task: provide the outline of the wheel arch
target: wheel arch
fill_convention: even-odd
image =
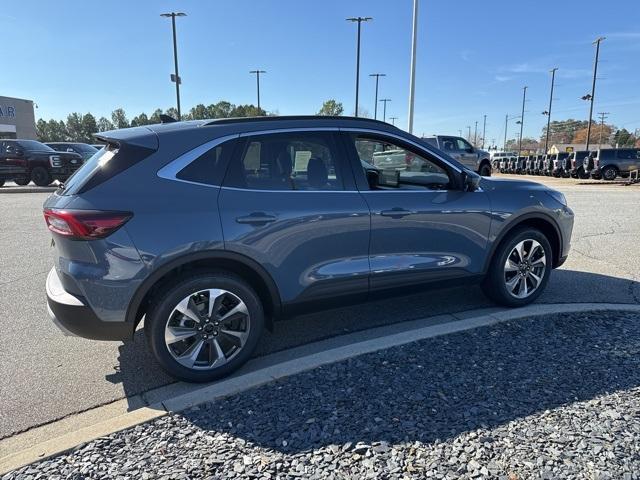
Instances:
[[[501,232],[493,243],[490,253],[485,262],[485,272],[488,270],[490,262],[498,248],[503,244],[506,239],[514,230],[524,227],[529,227],[534,228],[542,232],[548,238],[552,251],[552,265],[554,269],[558,266],[562,252],[562,243],[563,241],[560,229],[554,219],[547,215],[538,213],[525,214],[510,221],[508,225],[504,226]]]
[[[265,311],[265,320],[267,328],[272,329],[274,320],[280,316],[281,310],[281,302],[279,293],[276,285],[270,274],[259,264],[253,260],[243,255],[225,251],[209,251],[189,254],[182,256],[163,265],[152,273],[138,288],[134,294],[127,310],[125,319],[134,326],[133,331],[148,309],[149,303],[154,294],[167,285],[170,281],[191,271],[212,269],[225,270],[237,274],[255,290],[263,304]]]

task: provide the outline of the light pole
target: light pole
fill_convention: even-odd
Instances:
[[[553,94],[554,90],[555,74],[558,68],[556,67],[549,72],[552,74],[550,94],[548,110],[542,112],[543,115],[547,115],[547,124],[545,144],[544,154],[548,154],[548,147],[550,132],[550,124],[552,108]]]
[[[503,148],[506,153],[507,129],[508,131],[508,121],[512,119],[519,118],[521,118],[519,116],[515,116],[509,117],[509,115],[507,113],[505,116],[505,122],[504,139]]]
[[[471,139],[471,127],[469,126],[465,127],[468,129],[468,134],[467,139],[470,143]]]
[[[484,149],[485,145],[486,126],[486,120],[487,116],[485,113],[483,116],[483,129],[482,140],[482,144],[481,148]]]
[[[418,17],[418,0],[413,0],[412,41],[410,71],[409,103],[408,114],[408,132],[413,134],[414,105],[415,91],[415,77],[416,59],[417,39]]]
[[[379,77],[385,77],[386,75],[387,74],[379,73],[369,74],[370,77],[375,77],[375,92],[374,113],[374,119],[377,119],[377,111],[378,95]]]
[[[346,19],[348,21],[357,22],[357,44],[356,67],[356,79],[355,102],[355,116],[358,117],[359,81],[360,59],[360,49],[361,27],[361,22],[366,22],[372,20],[372,17],[351,17]]]
[[[478,121],[475,121],[474,139],[474,141],[473,143],[475,148],[477,145],[477,131]]]
[[[386,122],[386,113],[387,103],[391,101],[391,99],[385,98],[378,101],[383,103],[383,121]]]
[[[591,128],[592,122],[593,108],[595,92],[597,70],[599,58],[599,53],[600,45],[601,41],[605,39],[605,37],[599,37],[592,43],[596,45],[596,51],[595,55],[593,77],[591,95],[586,95],[582,98],[586,100],[590,100],[590,105],[587,134],[585,150],[588,151],[589,149]]]
[[[520,120],[520,130],[518,148],[518,155],[519,157],[521,153],[522,139],[523,130],[524,118],[524,112],[526,97],[526,91],[528,87],[524,85],[523,90],[523,95],[522,110]]]
[[[251,74],[255,74],[256,76],[257,90],[257,106],[259,113],[261,108],[260,97],[260,74],[268,73],[266,71],[257,69],[249,72]]]
[[[390,119],[392,123],[392,125],[395,125],[395,120],[396,120],[399,118],[394,116],[392,117],[390,117]]]
[[[180,91],[181,79],[179,75],[178,65],[177,46],[176,29],[176,25],[175,21],[176,17],[183,17],[187,15],[182,12],[171,12],[161,14],[160,16],[169,18],[170,16],[172,23],[173,42],[174,64],[174,68],[175,72],[172,78],[176,85],[176,97],[178,118],[177,121],[181,119]]]

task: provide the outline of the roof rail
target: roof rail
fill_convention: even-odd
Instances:
[[[355,120],[363,122],[369,122],[397,129],[394,125],[382,121],[364,117],[342,116],[308,115],[286,115],[284,116],[267,116],[245,117],[234,117],[214,119],[206,121],[200,126],[207,126],[231,123],[245,123],[271,121],[304,120]]]

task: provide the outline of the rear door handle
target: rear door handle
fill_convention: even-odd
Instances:
[[[380,215],[395,218],[399,218],[416,213],[416,212],[396,207],[390,210],[384,210],[380,212]]]
[[[263,225],[273,222],[277,220],[277,216],[267,214],[263,212],[254,212],[246,216],[237,217],[236,222],[240,224]]]

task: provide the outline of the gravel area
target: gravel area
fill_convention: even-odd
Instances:
[[[589,479],[640,479],[640,314],[600,313],[555,315],[515,321],[423,341],[370,354],[320,368],[178,414],[171,415],[89,443],[63,455],[8,473],[2,480],[39,478],[192,479],[198,478],[315,479],[412,478],[495,478],[513,480],[536,478]]]

